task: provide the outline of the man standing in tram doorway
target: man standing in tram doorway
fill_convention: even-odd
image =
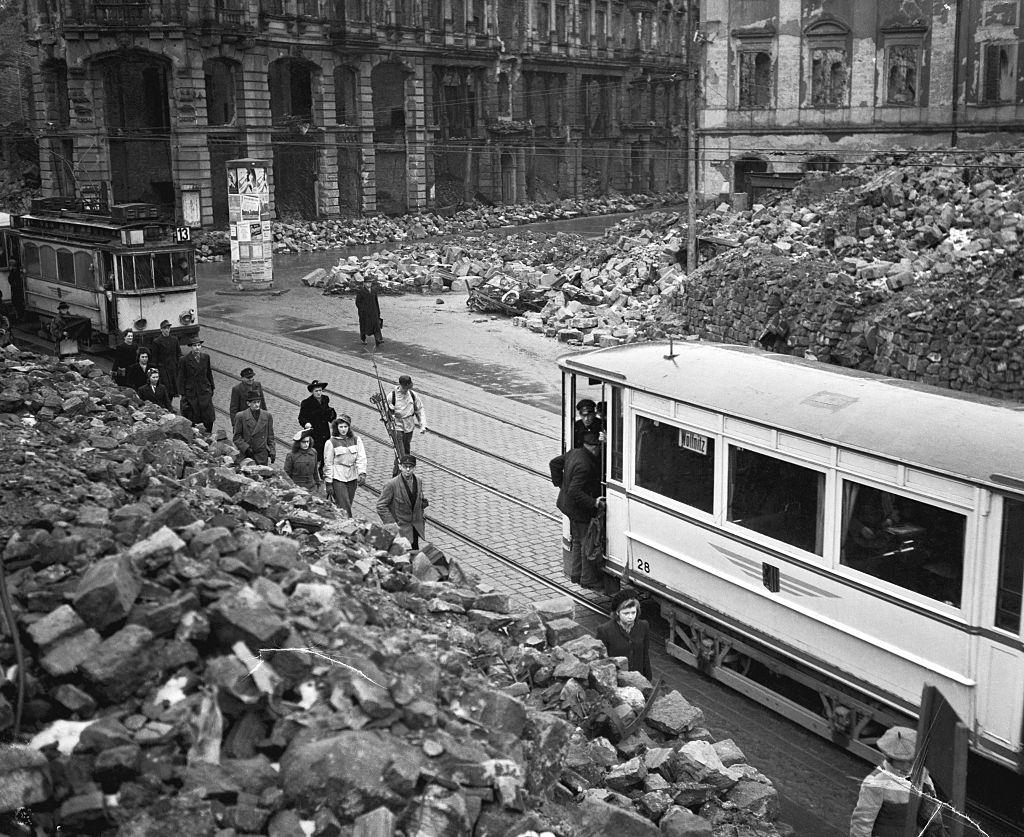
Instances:
[[[571,581],[592,589],[603,589],[600,579],[591,561],[583,559],[583,542],[591,521],[604,510],[605,498],[601,496],[600,438],[598,432],[588,431],[582,435],[582,446],[570,450],[562,456],[554,458],[550,464],[553,482],[558,474],[559,493],[556,504],[558,509],[568,518],[570,526],[570,549],[566,571]]]
[[[190,339],[188,344],[190,349],[179,365],[177,387],[181,397],[181,414],[195,425],[202,424],[207,432],[212,432],[215,416],[213,403],[214,383],[209,356],[202,352],[204,341],[197,335]]]

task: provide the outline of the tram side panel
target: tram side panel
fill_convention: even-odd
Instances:
[[[158,334],[159,324],[164,320],[171,322],[174,330],[185,328],[193,329],[198,325],[197,312],[197,291],[193,288],[188,290],[178,290],[153,293],[117,293],[114,307],[116,319],[116,330],[122,333],[131,327],[145,334]]]

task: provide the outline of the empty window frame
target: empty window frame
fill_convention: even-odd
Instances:
[[[634,482],[637,487],[646,489],[709,514],[714,510],[715,439],[707,435],[655,419],[638,416],[636,424],[636,453]]]
[[[730,446],[727,519],[737,525],[814,554],[823,555],[823,530],[825,476],[822,472],[737,446]]]
[[[204,71],[208,125],[214,126],[229,125],[234,121],[237,83],[237,63],[222,59],[213,59],[205,62]]]
[[[581,46],[586,47],[590,46],[591,34],[591,5],[589,0],[580,0],[578,11],[578,22],[577,27]]]
[[[919,66],[919,57],[920,49],[918,44],[893,44],[886,47],[886,103],[890,105],[909,106],[918,104]]]
[[[772,106],[774,64],[770,52],[766,48],[744,48],[739,53],[738,83],[739,87],[738,100],[740,108],[767,108]]]
[[[550,38],[550,12],[547,0],[538,3],[537,9],[536,26],[536,37],[541,41],[548,41]]]
[[[358,87],[358,77],[356,72],[353,68],[342,66],[337,66],[334,72],[335,93],[336,123],[340,125],[358,125],[357,105]]]
[[[622,388],[614,385],[611,389],[610,440],[610,478],[619,482],[623,482],[624,433],[623,407]]]
[[[967,515],[937,505],[846,479],[842,479],[842,516],[840,533],[841,561],[843,565],[927,597],[959,607],[961,600]]]
[[[981,101],[988,104],[1014,101],[1016,97],[1016,50],[1013,44],[985,44],[982,51],[983,69]]]
[[[1024,502],[1004,497],[995,618],[995,627],[1017,634],[1021,628],[1022,594],[1024,590]]]
[[[831,47],[811,48],[811,101],[813,106],[819,108],[842,107],[847,103],[847,53],[845,49]]]

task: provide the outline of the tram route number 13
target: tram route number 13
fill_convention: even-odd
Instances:
[[[650,565],[648,561],[637,558],[634,561],[634,569],[639,572],[647,574],[650,574]]]
[[[191,240],[191,231],[189,227],[177,227],[175,230],[175,240],[178,242],[185,242]]]

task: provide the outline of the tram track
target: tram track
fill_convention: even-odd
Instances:
[[[513,558],[485,544],[478,539],[443,521],[430,514],[425,514],[425,519],[440,531],[458,540],[492,559],[532,580],[544,585],[561,595],[571,598],[574,602],[596,615],[604,617],[608,612],[597,605],[584,595],[570,587],[552,580],[547,576],[517,561]],[[368,481],[362,486],[375,496],[379,496],[382,488]],[[292,441],[275,433],[275,439],[279,445],[290,448]],[[217,406],[216,412],[226,418],[229,412]]]

